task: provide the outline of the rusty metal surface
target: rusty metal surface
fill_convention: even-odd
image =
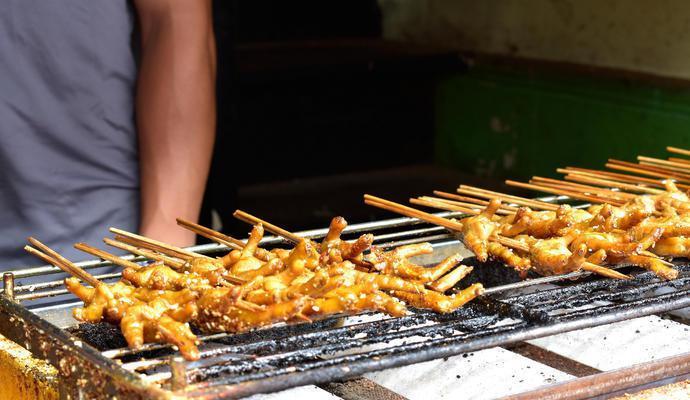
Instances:
[[[602,371],[576,361],[545,349],[531,344],[527,342],[522,342],[511,346],[506,346],[505,349],[521,355],[525,357],[577,377],[582,377],[601,373]]]
[[[672,383],[676,380],[686,380],[690,370],[690,352],[680,355],[599,374],[593,375],[515,395],[505,397],[501,400],[526,400],[530,399],[551,400],[573,400],[595,398],[609,398],[616,395],[623,395],[621,392],[632,391],[639,387],[646,387],[658,382],[657,386],[666,385]]]
[[[0,398],[18,400],[58,400],[58,385],[57,370],[45,361],[34,358],[29,351],[0,335]]]
[[[612,400],[632,400],[673,399],[686,399],[690,398],[690,380],[686,380],[678,383],[671,384],[661,387],[651,389],[647,389],[636,393],[632,393],[628,392],[622,396],[616,397]]]
[[[96,349],[74,338],[31,313],[26,309],[2,296],[0,298],[0,321],[5,337],[21,345],[37,358],[50,362],[58,371],[61,382],[59,388],[60,398],[108,398],[112,397],[138,399],[166,399],[171,398],[169,393],[151,385],[145,385],[137,376],[122,369],[112,368],[108,359],[104,358]]]
[[[334,382],[317,385],[322,389],[327,391],[345,400],[407,400],[407,398],[386,388],[367,378],[362,377],[342,382]]]

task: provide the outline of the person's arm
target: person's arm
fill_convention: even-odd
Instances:
[[[144,235],[176,245],[190,245],[194,243],[194,235],[176,225],[176,216],[197,222],[208,174],[215,135],[216,112],[215,104],[216,52],[212,25],[211,0],[134,0],[140,22],[142,55],[137,88],[136,109],[139,144],[141,190],[141,213],[140,232]]]

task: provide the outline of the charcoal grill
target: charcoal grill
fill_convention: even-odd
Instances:
[[[65,398],[105,398],[164,399],[182,396],[192,399],[217,399],[242,397],[258,393],[266,393],[303,385],[345,380],[369,372],[511,344],[549,335],[690,307],[690,263],[675,262],[680,272],[677,281],[663,282],[651,273],[635,269],[626,272],[636,276],[633,281],[616,281],[597,277],[584,272],[522,280],[510,269],[493,263],[477,264],[471,275],[463,280],[462,287],[478,281],[487,287],[485,295],[453,313],[444,315],[417,309],[404,318],[392,318],[378,314],[365,314],[352,317],[335,317],[309,324],[280,325],[248,333],[200,335],[202,359],[194,362],[185,361],[167,344],[148,344],[138,351],[127,348],[117,329],[105,324],[77,324],[70,316],[71,309],[82,303],[64,290],[60,279],[40,284],[21,284],[28,278],[40,277],[46,280],[61,271],[51,266],[26,269],[4,274],[4,292],[0,299],[0,333],[54,365],[61,373],[60,393]],[[352,237],[361,232],[374,232],[377,245],[384,247],[427,241],[433,244],[435,252],[416,261],[426,264],[434,263],[454,252],[469,253],[455,237],[443,229],[408,217],[348,226],[343,237]],[[565,391],[590,395],[620,389],[621,379],[630,386],[690,373],[690,355],[686,354],[675,360],[665,360],[646,375],[635,372],[636,380],[623,373],[616,387],[597,381],[561,386],[549,392],[556,399]],[[228,250],[221,245],[202,245],[191,249],[205,255]],[[267,247],[285,245],[281,238],[267,236],[261,244]],[[107,262],[95,260],[78,264],[87,270],[107,266]],[[326,229],[299,232],[304,237],[321,238]],[[53,305],[32,305],[37,299],[55,299]],[[99,275],[105,282],[120,278],[118,273]],[[453,213],[437,213],[441,216],[457,216]]]

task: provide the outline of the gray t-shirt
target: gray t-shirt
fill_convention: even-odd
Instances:
[[[98,245],[111,225],[130,230],[137,230],[139,207],[139,184],[133,100],[136,76],[136,67],[132,48],[133,14],[128,0],[1,0],[0,5],[0,271],[42,263],[22,251],[28,235],[32,235],[74,260],[91,258],[71,248],[74,242],[83,241]]]

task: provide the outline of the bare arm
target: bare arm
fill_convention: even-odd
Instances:
[[[177,245],[192,245],[195,235],[176,226],[175,218],[180,217],[194,221],[198,219],[209,168],[215,134],[215,89],[216,63],[215,42],[212,27],[211,0],[135,0],[141,26],[141,41],[142,57],[137,90],[136,109],[139,140],[141,195],[141,217],[140,230],[142,234]]]

